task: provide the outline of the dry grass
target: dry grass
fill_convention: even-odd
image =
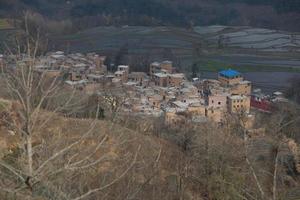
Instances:
[[[133,162],[133,158],[137,155],[137,159],[134,165],[126,175],[112,187],[100,192],[99,195],[104,194],[109,194],[111,199],[123,199],[131,193],[137,192],[136,198],[143,199],[155,188],[161,190],[168,190],[168,181],[167,177],[176,174],[176,163],[180,157],[181,152],[173,145],[167,142],[154,137],[144,135],[105,120],[97,120],[96,124],[89,135],[79,144],[70,151],[45,167],[45,172],[49,173],[57,167],[64,166],[71,158],[73,163],[81,160],[97,147],[100,141],[107,135],[107,138],[103,144],[90,159],[95,160],[104,155],[105,157],[102,162],[86,170],[80,171],[73,179],[67,178],[75,176],[71,170],[50,179],[56,185],[61,185],[64,191],[68,191],[79,186],[73,183],[79,181],[87,189],[91,189],[98,185],[105,185],[125,171]],[[91,125],[95,121],[92,119],[84,119],[66,118],[55,114],[50,123],[41,131],[35,134],[34,145],[36,152],[36,158],[35,162],[37,166],[56,152],[67,146],[75,141],[79,140],[85,132],[91,130]],[[8,155],[20,146],[21,142],[17,138],[19,137],[9,135],[8,130],[2,129],[1,134],[2,148]],[[52,114],[52,113],[45,112],[41,114],[41,119]],[[165,194],[161,192],[161,197]],[[170,193],[168,195],[172,196],[174,194]],[[72,155],[78,155],[73,158]]]

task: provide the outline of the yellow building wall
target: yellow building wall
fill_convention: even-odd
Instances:
[[[173,69],[172,63],[164,63],[164,62],[160,64],[161,69],[164,70],[169,71],[167,72],[172,73],[172,67]]]
[[[233,86],[230,91],[231,91],[231,94],[240,95],[250,95],[251,93],[251,88],[252,90],[251,84],[238,84],[234,86]]]
[[[169,76],[169,81],[168,85],[170,86],[177,87],[181,86],[182,82],[183,84],[184,79],[182,78],[180,78]]]
[[[154,78],[154,74],[158,72],[156,72],[157,68],[159,68],[159,66],[156,66],[158,65],[152,63],[153,64],[150,64],[149,74],[151,78]]]
[[[203,106],[196,106],[194,107],[188,107],[188,113],[192,115],[203,115],[204,117],[205,113],[205,107]]]
[[[162,87],[167,87],[168,85],[168,77],[155,77],[155,85]]]
[[[186,120],[184,116],[178,115],[176,113],[172,112],[167,112],[165,115],[165,124],[171,127],[179,127],[185,124]]]
[[[250,97],[248,97],[238,100],[230,99],[229,97],[228,102],[228,111],[231,113],[245,112],[248,113],[250,112]]]
[[[224,111],[221,109],[217,109],[209,108],[211,109],[206,109],[206,114],[207,118],[208,118],[213,121],[216,122],[221,122],[223,118]]]

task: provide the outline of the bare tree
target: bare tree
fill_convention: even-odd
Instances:
[[[125,105],[130,106],[131,101],[130,100],[130,96],[127,90],[124,86],[120,85],[121,86],[114,86],[108,85],[110,86],[104,86],[98,90],[98,101],[101,105],[104,110],[106,119],[107,118],[114,122],[119,119],[122,119],[124,113]]]
[[[79,122],[71,119],[65,119],[59,114],[68,107],[76,109],[80,104],[76,90],[70,90],[66,93],[60,76],[49,77],[47,71],[37,71],[35,67],[39,62],[40,34],[38,30],[34,38],[30,33],[27,17],[25,15],[25,41],[23,47],[21,43],[15,48],[17,51],[8,48],[8,55],[11,59],[10,65],[2,71],[5,84],[10,95],[10,99],[16,106],[14,111],[16,118],[7,122],[12,128],[17,139],[17,147],[3,159],[0,160],[0,195],[4,193],[18,199],[25,198],[29,199],[40,196],[46,198],[50,196],[56,199],[88,199],[96,193],[104,191],[119,181],[132,169],[136,162],[138,153],[127,154],[120,161],[110,154],[110,149],[128,142],[120,135],[112,142],[107,143],[110,137],[109,133],[114,127],[113,123],[103,131],[98,121],[100,105],[96,106],[96,119]],[[93,170],[99,170],[108,161],[114,164],[111,170],[102,169],[102,173],[96,173],[97,182],[92,178]],[[60,96],[64,96],[63,100],[54,106],[52,102]],[[108,176],[107,171],[113,175]],[[140,147],[136,147],[137,152]]]
[[[295,163],[284,161],[286,156],[284,153],[289,147],[289,141],[288,134],[285,133],[289,126],[296,123],[300,120],[299,116],[291,116],[285,106],[281,105],[277,105],[279,109],[277,113],[273,113],[271,117],[267,114],[266,119],[259,118],[258,126],[263,127],[266,131],[266,135],[259,135],[258,138],[251,138],[250,132],[247,126],[249,119],[245,113],[241,113],[237,115],[231,116],[231,123],[236,125],[233,131],[241,133],[243,140],[243,146],[245,154],[245,160],[258,191],[261,199],[270,199],[274,200],[279,199],[282,194],[288,190],[287,186],[283,184],[281,180],[288,180],[288,175],[285,170],[286,167],[288,171],[292,171]],[[264,150],[269,153],[262,153],[260,154],[256,152],[254,155],[253,150],[259,145],[265,145]],[[270,158],[270,160],[263,163],[258,162],[256,158],[263,155],[264,154]]]

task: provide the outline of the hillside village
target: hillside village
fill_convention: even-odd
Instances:
[[[72,1],[44,0],[0,0],[0,103],[0,200],[300,200],[300,32],[300,25],[300,0],[167,0],[76,0]]]
[[[274,92],[273,96],[265,95],[258,89],[253,89],[250,81],[244,79],[240,72],[230,69],[225,69],[218,73],[218,79],[205,79],[193,78],[190,82],[183,73],[177,73],[171,61],[155,62],[150,64],[148,73],[142,72],[132,72],[129,65],[119,65],[114,73],[108,71],[107,67],[104,63],[106,57],[98,55],[94,53],[82,54],[78,53],[65,55],[63,51],[57,51],[40,58],[35,66],[36,71],[45,73],[51,77],[63,76],[66,88],[75,88],[83,91],[89,94],[95,94],[109,98],[116,96],[122,97],[122,101],[119,105],[123,111],[133,115],[149,115],[157,117],[164,116],[166,124],[173,127],[184,126],[185,122],[201,123],[212,121],[222,124],[227,114],[233,114],[244,113],[252,122],[254,117],[252,110],[259,110],[265,112],[272,112],[272,102],[277,101],[286,101],[281,92]],[[1,60],[10,63],[9,58],[4,59],[1,55]],[[28,62],[25,57],[23,62]]]

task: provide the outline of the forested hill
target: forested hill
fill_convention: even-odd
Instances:
[[[27,9],[37,12],[51,19],[60,20],[69,20],[75,23],[78,29],[82,29],[102,25],[165,25],[186,26],[219,24],[224,25],[242,25],[294,31],[300,31],[299,21],[300,21],[300,0],[0,0],[0,17],[20,17],[21,11]]]

